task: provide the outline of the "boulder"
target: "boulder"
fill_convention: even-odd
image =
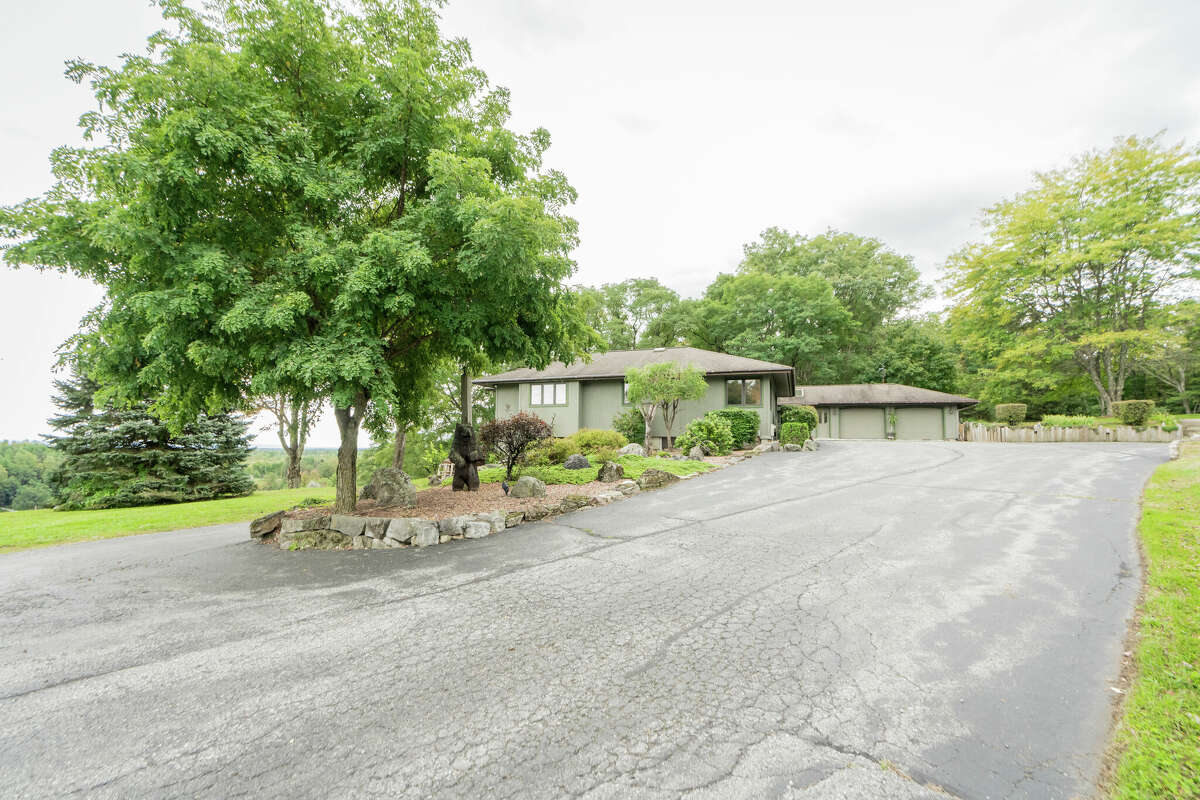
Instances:
[[[752,450],[751,452],[755,454],[759,454],[767,452],[777,452],[781,450],[779,443],[775,441],[763,441]]]
[[[396,518],[390,520],[386,533],[386,538],[399,544],[403,544],[409,542],[413,535],[413,526],[414,520],[407,518]]]
[[[641,444],[631,443],[626,445],[618,450],[618,455],[631,455],[644,457],[647,454],[644,448]]]
[[[559,503],[559,509],[562,513],[566,513],[580,509],[591,504],[591,496],[580,494],[569,494]]]
[[[639,486],[634,480],[628,479],[623,479],[615,484],[614,490],[621,492],[624,496],[630,496],[641,491]]]
[[[491,533],[497,533],[504,530],[506,526],[505,517],[505,513],[501,511],[490,511],[477,513],[473,515],[473,519],[477,521],[483,522],[489,525]]]
[[[806,440],[802,447],[803,451],[814,451],[818,449],[817,441],[811,437],[810,439]]]
[[[637,484],[643,490],[657,488],[680,481],[679,477],[671,473],[656,469],[646,469],[638,479]]]
[[[706,454],[703,448],[698,444],[692,447],[689,451],[687,457],[690,460],[703,460]]]
[[[533,476],[521,476],[511,488],[509,493],[511,497],[518,498],[544,497],[546,494],[546,486],[544,482]]]
[[[521,511],[514,511],[512,512],[508,512],[505,516],[505,528],[511,528],[519,525],[525,520],[525,513]]]
[[[354,537],[359,536],[364,534],[366,522],[366,518],[347,515],[334,514],[331,519],[329,527],[342,533],[347,536]]]
[[[610,483],[620,480],[624,477],[624,467],[619,463],[612,461],[607,461],[599,468],[597,476],[597,480],[601,482]]]
[[[602,492],[595,496],[598,505],[606,505],[612,502],[625,499],[626,495],[619,491],[612,491],[608,492]]]
[[[372,538],[382,540],[388,536],[388,530],[392,520],[388,518],[382,518],[373,517],[369,518],[364,518],[364,534]]]
[[[437,524],[431,521],[422,519],[412,520],[413,524],[412,529],[411,544],[418,547],[423,547],[439,543],[439,533]]]
[[[784,452],[799,452],[804,450],[804,446],[800,444],[790,443],[782,445]]]
[[[567,457],[563,464],[563,468],[571,470],[586,469],[592,466],[584,454],[576,453]]]
[[[464,527],[464,536],[469,539],[484,538],[492,533],[492,527],[488,522],[482,521],[472,521],[466,523]]]
[[[316,530],[327,529],[331,527],[329,515],[320,515],[302,519],[283,519],[280,526],[279,531],[282,534],[292,534],[307,530]]]
[[[416,490],[409,476],[401,470],[395,468],[388,467],[376,471],[370,482],[362,491],[359,499],[374,499],[382,506],[388,507],[392,506],[415,507],[416,503]]]
[[[384,549],[390,546],[382,539],[377,539],[368,536],[366,539],[370,549]]]
[[[543,519],[553,513],[557,512],[557,507],[545,505],[535,505],[524,509],[524,519],[528,521],[535,521]]]
[[[351,538],[352,549],[365,549],[369,547],[368,540],[366,536],[357,536]]]
[[[277,534],[280,528],[284,517],[284,511],[278,511],[259,518],[250,523],[250,538],[255,539],[260,539],[266,536],[271,536]]]
[[[455,536],[462,535],[466,524],[472,520],[467,516],[458,516],[442,519],[437,522],[437,527],[440,535],[447,536]]]

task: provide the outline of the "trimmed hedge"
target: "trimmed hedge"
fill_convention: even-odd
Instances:
[[[786,405],[781,407],[781,420],[783,423],[796,422],[801,422],[807,424],[811,430],[815,430],[818,423],[818,416],[815,407],[808,405],[794,406]]]
[[[612,449],[618,449],[629,443],[628,439],[621,433],[615,430],[583,428],[577,431],[568,438],[574,442],[578,452],[589,455],[599,449],[605,448]]]
[[[1005,404],[997,404],[994,409],[994,417],[997,422],[1003,422],[1011,426],[1017,425],[1025,420],[1027,411],[1027,404],[1021,403],[1009,403]]]
[[[758,413],[752,410],[727,408],[709,412],[708,416],[714,416],[727,422],[730,428],[735,446],[754,443],[757,437],[760,421]]]
[[[645,432],[645,420],[640,410],[636,407],[623,410],[613,417],[612,422],[613,429],[620,433],[630,442],[643,443]]]
[[[1124,424],[1138,427],[1145,426],[1153,411],[1155,404],[1154,400],[1125,400],[1113,402],[1112,407],[1113,412]]]
[[[709,455],[723,455],[729,453],[732,449],[734,441],[729,423],[721,417],[710,414],[691,420],[682,435],[677,438],[676,443],[682,452],[686,453],[699,444]]]
[[[781,427],[781,434],[780,439],[782,444],[803,444],[809,439],[811,428],[806,422],[785,422]]]

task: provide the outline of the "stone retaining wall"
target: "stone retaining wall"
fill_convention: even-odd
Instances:
[[[1063,427],[1036,425],[1032,427],[989,426],[976,423],[962,423],[959,427],[959,439],[963,441],[1019,443],[1058,442],[1134,442],[1167,443],[1181,438],[1181,428],[1171,432],[1164,431],[1159,427],[1136,428],[1131,426]]]

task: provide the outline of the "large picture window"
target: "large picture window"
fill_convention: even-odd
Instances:
[[[567,404],[567,388],[565,383],[546,383],[544,384],[531,384],[531,391],[530,402],[531,406],[562,406]]]
[[[728,379],[726,383],[726,405],[743,405],[758,406],[762,405],[761,394],[761,381],[757,379]]]

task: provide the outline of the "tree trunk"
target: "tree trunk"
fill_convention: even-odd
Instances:
[[[286,452],[287,457],[286,476],[287,487],[290,489],[300,488],[302,476],[301,463],[301,453],[296,449],[288,449]]]
[[[406,440],[408,425],[405,423],[397,423],[396,436],[392,464],[393,468],[402,470],[405,458]]]
[[[652,424],[654,417],[655,406],[651,406],[648,414],[644,407],[640,408],[645,422],[644,437],[643,447],[648,455],[652,452],[651,435]]]
[[[667,435],[666,439],[667,445],[667,449],[671,449],[674,446],[672,434],[672,430],[678,407],[678,403],[663,404],[661,407],[665,427]]]
[[[357,402],[354,408],[343,407],[334,409],[334,414],[338,425],[340,436],[336,474],[336,494],[334,508],[336,512],[346,514],[353,513],[356,507],[357,491],[356,483],[357,473],[357,441],[363,402]]]
[[[472,387],[470,372],[465,365],[462,370],[460,381],[460,389],[461,421],[466,425],[471,426],[473,422]]]

